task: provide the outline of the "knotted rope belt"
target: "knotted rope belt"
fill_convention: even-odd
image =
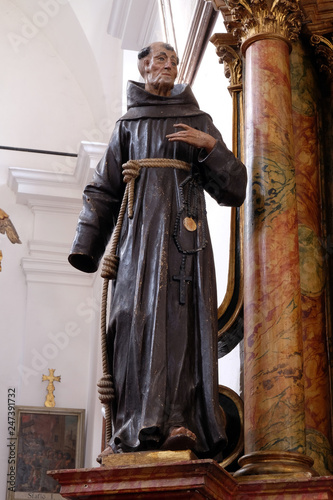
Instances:
[[[110,253],[106,255],[103,262],[101,274],[102,278],[112,279],[116,278],[119,261],[116,251],[118,244],[126,207],[128,207],[128,217],[133,218],[134,188],[135,180],[139,175],[142,167],[168,167],[190,171],[190,166],[188,163],[178,160],[158,158],[147,158],[149,159],[130,160],[122,166],[124,182],[127,184],[115,228],[112,235]]]
[[[108,284],[109,280],[115,279],[117,274],[119,258],[116,254],[125,213],[127,207],[129,219],[133,217],[133,209],[135,180],[140,174],[141,168],[146,167],[150,168],[153,167],[157,168],[164,167],[179,169],[184,170],[189,172],[191,167],[188,163],[175,159],[153,158],[145,158],[147,159],[130,160],[122,166],[123,170],[123,177],[126,187],[123,197],[115,228],[112,234],[109,254],[105,256],[102,266],[101,277],[104,278],[102,294],[101,311],[101,334],[103,375],[97,385],[98,386],[99,398],[105,409],[106,438],[107,444],[111,438],[112,433],[111,418],[111,403],[114,397],[114,392],[112,378],[108,365],[107,348],[107,339],[106,335],[107,329],[107,304]]]

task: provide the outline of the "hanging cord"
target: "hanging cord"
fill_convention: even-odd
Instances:
[[[108,371],[107,349],[106,334],[106,321],[107,301],[108,283],[108,279],[104,279],[103,284],[101,310],[101,322],[100,326],[101,332],[102,362],[103,375],[97,384],[100,401],[104,407],[105,413],[105,426],[106,442],[109,443],[112,434],[111,417],[111,405],[114,398],[114,388],[111,374]]]
[[[101,322],[100,326],[101,334],[102,362],[103,375],[97,384],[98,388],[99,398],[105,409],[105,426],[106,442],[109,443],[112,435],[111,408],[114,397],[114,390],[112,377],[108,366],[107,343],[107,308],[108,286],[109,280],[116,279],[119,262],[119,258],[116,254],[125,213],[128,208],[128,218],[133,218],[133,209],[135,180],[139,175],[142,166],[147,167],[171,167],[188,171],[190,170],[190,165],[184,161],[159,158],[147,158],[149,159],[130,160],[122,166],[123,170],[123,178],[126,186],[116,224],[112,235],[109,255],[105,255],[102,267],[101,276],[104,280],[103,282],[101,308]]]
[[[128,200],[131,182],[126,187],[116,225],[112,236],[110,254],[105,256],[102,268],[101,277],[104,278],[103,282],[101,308],[101,322],[100,327],[101,333],[102,365],[103,375],[97,384],[98,388],[99,398],[105,409],[106,439],[107,444],[110,441],[112,433],[111,416],[111,407],[114,396],[114,390],[112,377],[109,371],[107,351],[107,308],[108,286],[109,280],[116,278],[119,261],[119,257],[116,255],[116,251],[125,212]]]

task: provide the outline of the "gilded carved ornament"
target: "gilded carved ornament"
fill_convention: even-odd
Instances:
[[[219,58],[219,63],[224,65],[224,71],[225,77],[229,79],[230,86],[228,90],[241,90],[242,86],[242,62],[239,51],[239,44],[233,35],[221,33],[223,34],[214,34],[210,40],[216,46],[216,53]]]
[[[240,87],[241,89],[242,79],[242,64],[241,59],[238,53],[230,46],[220,46],[217,50],[217,55],[223,60],[224,64],[225,73],[225,77],[229,79],[230,85],[231,88]]]
[[[242,208],[231,208],[230,248],[229,253],[229,265],[227,290],[224,298],[218,309],[219,341],[219,354],[223,356],[232,350],[240,341],[243,337],[243,315],[242,311],[243,301],[243,221]],[[231,33],[216,33],[210,38],[210,42],[214,44],[219,61],[224,64],[224,76],[230,80],[228,89],[232,97],[233,113],[232,138],[232,150],[237,157],[242,158],[243,130],[242,85],[242,59],[240,53],[240,41]]]
[[[5,234],[6,234],[11,243],[17,243],[21,244],[21,242],[18,234],[15,228],[8,215],[4,210],[0,209],[0,233]],[[2,256],[2,252],[0,249],[0,273],[2,269],[1,267],[1,263],[3,255]]]
[[[253,37],[260,38],[274,37],[278,36],[283,38],[289,42],[296,41],[300,33],[304,16],[300,8],[298,0],[223,0],[212,0],[215,8],[222,10],[222,2],[227,7],[230,12],[232,21],[226,21],[227,30],[243,42]]]
[[[314,46],[317,59],[317,62],[319,66],[319,70],[324,73],[331,79],[333,76],[333,44],[326,38],[322,36],[316,35],[312,35],[310,39],[311,46]]]

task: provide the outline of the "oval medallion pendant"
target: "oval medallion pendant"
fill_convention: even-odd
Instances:
[[[183,224],[186,229],[191,232],[196,230],[197,229],[197,225],[195,221],[190,217],[185,217],[183,221]]]

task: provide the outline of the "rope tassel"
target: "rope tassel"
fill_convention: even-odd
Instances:
[[[107,405],[111,403],[114,398],[114,390],[112,378],[111,374],[106,374],[101,378],[97,384],[98,389],[99,397],[100,400],[103,405]]]
[[[134,190],[135,184],[135,179],[139,176],[141,168],[140,164],[140,160],[130,160],[122,166],[123,170],[123,178],[125,183],[127,183],[128,189],[128,218],[132,219],[133,217]]]

